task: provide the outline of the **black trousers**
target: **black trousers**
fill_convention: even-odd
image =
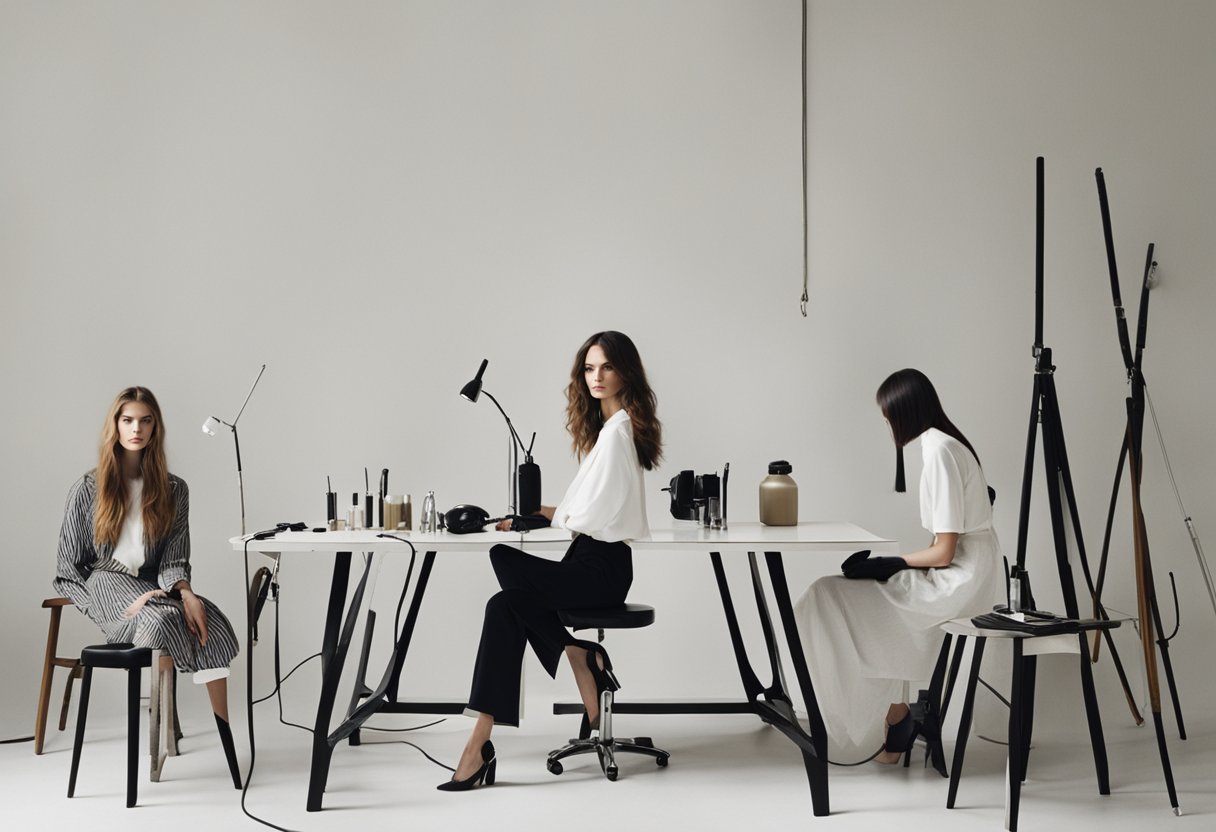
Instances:
[[[492,715],[496,724],[518,726],[523,652],[529,643],[545,670],[554,677],[565,646],[575,641],[558,619],[558,609],[606,607],[623,604],[633,579],[631,549],[625,542],[605,543],[582,534],[574,539],[560,562],[537,557],[502,544],[493,547],[489,555],[502,590],[492,596],[486,604],[482,634],[476,659],[468,705],[470,710]]]

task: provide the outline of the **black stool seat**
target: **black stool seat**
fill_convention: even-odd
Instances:
[[[604,653],[606,680],[598,679],[600,708],[596,726],[592,727],[584,711],[578,738],[569,739],[568,745],[550,752],[545,765],[552,774],[559,775],[564,771],[562,760],[571,756],[590,753],[596,753],[605,776],[612,782],[619,776],[615,753],[626,752],[651,756],[659,767],[667,767],[669,752],[654,746],[651,737],[619,738],[613,734],[613,706],[619,683],[612,671],[612,664]],[[574,630],[593,629],[598,631],[597,642],[603,642],[605,630],[643,628],[655,623],[655,610],[651,606],[633,603],[625,603],[611,607],[563,609],[557,612],[562,625]],[[592,736],[592,730],[598,731],[598,736]]]
[[[150,667],[152,662],[152,648],[138,648],[130,643],[113,643],[109,644],[92,645],[82,649],[81,664],[92,667],[126,669]]]
[[[644,604],[626,603],[615,607],[572,609],[561,610],[557,613],[563,625],[575,630],[584,629],[626,629],[646,627],[655,622],[655,611],[653,607]]]

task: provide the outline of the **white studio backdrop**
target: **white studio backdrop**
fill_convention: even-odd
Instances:
[[[34,706],[57,531],[68,486],[94,463],[101,419],[114,394],[129,383],[152,387],[165,409],[171,467],[191,484],[195,583],[242,624],[241,560],[227,547],[240,522],[231,438],[198,430],[209,414],[230,420],[262,362],[269,368],[240,423],[250,530],[283,521],[321,522],[327,474],[342,504],[387,466],[392,491],[504,509],[506,429],[490,402],[471,406],[456,395],[483,357],[491,361],[484,381],[526,437],[535,429],[546,503],[556,503],[576,468],[563,427],[563,392],[576,346],[596,329],[622,329],[636,340],[659,398],[667,459],[648,479],[652,522],[666,522],[666,481],[682,468],[732,471],[732,520],[756,519],[756,487],[772,458],[792,461],[804,518],[845,518],[912,548],[924,544],[916,503],[917,453],[909,454],[909,495],[892,494],[893,448],[872,396],[886,374],[905,365],[926,370],[999,491],[996,527],[1012,559],[1032,380],[1035,155],[1047,157],[1046,322],[1087,545],[1096,560],[1124,420],[1122,383],[1092,169],[1106,170],[1126,305],[1134,309],[1146,243],[1157,242],[1160,283],[1153,295],[1145,370],[1182,490],[1201,534],[1214,528],[1211,370],[1215,239],[1211,229],[1215,9],[1206,3],[811,2],[809,46],[810,316],[801,318],[800,7],[797,2],[534,2],[509,3],[0,3],[0,333],[5,413],[0,499],[10,569],[1,591],[6,673],[0,682],[4,735],[26,731]],[[656,627],[612,638],[630,696],[733,696],[739,691],[725,636],[707,556],[637,556],[634,597],[659,608]],[[439,561],[407,666],[416,696],[464,696],[492,573],[483,553]],[[1185,623],[1173,649],[1185,706],[1212,682],[1210,643],[1215,620],[1150,432],[1144,492],[1162,607],[1172,624],[1166,570],[1178,572]],[[292,664],[318,646],[330,567],[322,560],[289,563],[282,576],[283,656]],[[1036,484],[1029,564],[1045,606],[1059,606],[1041,474]],[[1106,596],[1113,607],[1135,607],[1125,493]],[[383,563],[374,600],[386,632],[406,562]],[[793,591],[837,568],[837,557],[788,564]],[[1043,700],[1043,724],[1075,722],[1079,700]],[[89,624],[68,614],[64,650],[97,638]],[[1104,708],[1123,708],[1108,662],[1098,672]],[[270,650],[258,647],[258,692],[270,690]],[[1124,659],[1137,671],[1135,641],[1123,634]],[[529,661],[532,689],[553,684]],[[561,676],[552,693],[569,698],[574,688]],[[742,561],[728,565],[744,594]]]

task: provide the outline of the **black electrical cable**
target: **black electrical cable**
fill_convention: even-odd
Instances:
[[[877,756],[885,751],[885,742],[884,745],[880,746],[874,753],[862,760],[855,762],[845,763],[835,761],[828,759],[827,764],[842,767],[853,767],[863,765],[875,759]]]
[[[395,641],[400,636],[400,617],[414,568],[416,559],[417,551],[410,540],[388,533],[379,533],[376,537],[391,539],[406,543],[411,548],[411,558],[395,612],[393,633]]]
[[[246,805],[247,796],[256,762],[256,745],[255,738],[253,688],[253,621],[252,612],[248,606],[248,593],[250,585],[249,556],[248,550],[249,544],[255,537],[246,538],[244,549],[244,575],[247,604],[246,626],[247,624],[246,656],[247,694],[246,698],[249,744],[250,742],[250,763],[242,789],[241,802],[241,811],[253,821],[281,832],[293,832],[293,831],[260,818],[250,812]],[[276,641],[278,636],[276,625]]]
[[[302,660],[280,680],[276,680],[275,688],[265,696],[258,699],[254,700],[254,705],[259,704],[273,697],[280,692],[281,684],[285,682],[299,669],[305,664],[310,661],[321,656],[320,651]]]
[[[279,606],[276,587],[275,620],[275,686],[271,693],[257,700],[253,699],[253,616],[247,613],[247,647],[246,662],[247,684],[247,715],[250,746],[250,765],[242,788],[241,811],[252,820],[281,832],[295,832],[258,817],[248,810],[246,803],[256,761],[256,745],[253,712],[254,705],[265,701],[273,696],[277,698],[279,707],[279,719],[282,724],[314,733],[314,729],[286,721],[283,716],[281,691],[283,683],[298,669],[321,654],[317,653],[297,663],[286,676],[280,676],[281,667]],[[405,543],[411,547],[411,558],[405,582],[398,602],[394,626],[394,639],[399,636],[400,614],[415,564],[416,550],[409,540],[391,535],[380,533],[379,537],[390,537]],[[362,730],[386,732],[405,732],[430,727],[446,720],[440,719],[420,726],[398,729],[364,727]],[[449,771],[456,770],[437,760],[418,745],[404,740],[395,741],[415,748],[429,761]],[[254,535],[246,539],[244,549],[245,582],[247,589],[251,585],[248,554],[249,543],[255,539],[265,539]],[[248,603],[253,604],[253,599],[248,597]]]
[[[31,736],[20,737],[0,740],[0,745],[5,744],[14,744],[33,741],[35,737]]]

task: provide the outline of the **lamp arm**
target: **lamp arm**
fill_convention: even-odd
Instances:
[[[234,429],[236,423],[237,423],[249,401],[266,368],[266,364],[263,364],[248,393],[237,415],[234,419],[232,426]]]
[[[487,390],[483,388],[481,392],[489,398],[495,405],[503,416],[513,438],[519,449],[524,450],[524,446],[511,421],[495,397]]]

